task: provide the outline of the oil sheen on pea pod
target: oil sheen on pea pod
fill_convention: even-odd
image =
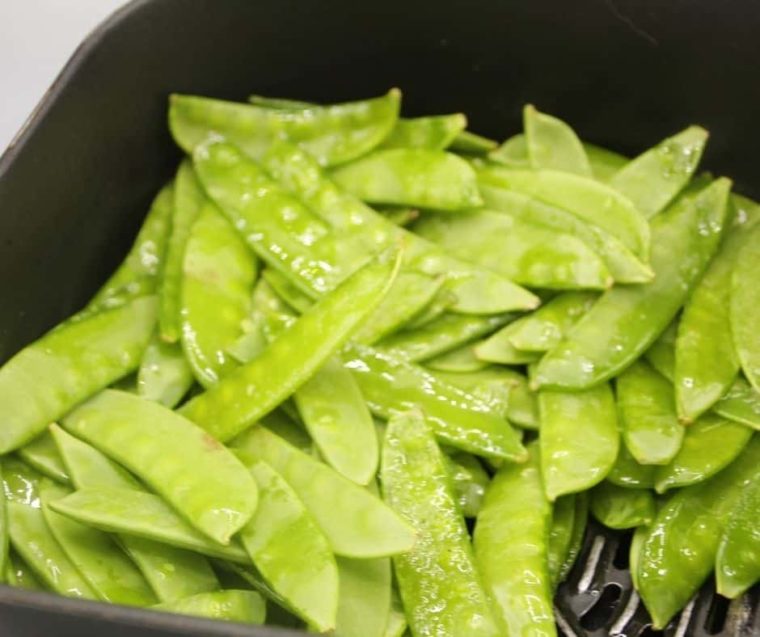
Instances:
[[[189,615],[212,619],[252,624],[263,624],[266,616],[266,606],[264,600],[257,592],[246,590],[222,590],[201,593],[185,598],[152,606],[153,610],[165,611],[185,615]]]
[[[524,380],[519,373],[513,370],[495,366],[493,366],[469,372],[452,372],[436,370],[431,370],[431,374],[443,382],[461,389],[475,397],[482,400],[491,407],[494,412],[509,420],[508,415],[509,409],[512,403],[512,391]]]
[[[240,533],[243,544],[259,572],[271,587],[288,602],[288,606],[319,632],[331,631],[335,626],[339,592],[338,567],[327,540],[304,505],[290,486],[274,469],[265,462],[257,461],[249,467],[259,487],[260,498],[258,507],[253,517]]]
[[[376,151],[333,170],[332,177],[338,185],[362,200],[372,203],[406,205],[448,211],[457,211],[481,205],[482,201],[478,191],[475,172],[465,160],[453,154],[440,151],[417,148],[393,148]]]
[[[617,457],[620,443],[615,402],[611,387],[606,383],[588,390],[571,393],[547,390],[538,392],[538,401],[540,417],[540,442],[541,468],[545,492],[550,501],[554,501],[558,496],[585,490],[599,483],[610,471]]]
[[[155,325],[157,306],[155,297],[140,297],[116,308],[62,324],[12,357],[0,370],[0,402],[3,406],[3,424],[0,430],[0,454],[7,453],[23,445],[41,433],[47,425],[58,419],[86,398],[136,369]]]
[[[679,422],[676,412],[673,385],[643,360],[638,360],[616,379],[616,389],[618,410],[623,441],[637,462],[648,465],[666,465],[679,453],[684,436],[684,426]]]
[[[549,636],[556,634],[552,600],[552,586],[548,570],[547,543],[551,526],[551,506],[543,492],[537,447],[533,445],[529,447],[530,459],[522,465],[504,464],[496,474],[488,489],[476,523],[473,540],[476,562],[486,587],[493,598],[506,634],[515,635],[539,634]]]
[[[552,505],[551,518],[547,546],[547,572],[554,589],[560,581],[560,572],[563,564],[567,558],[570,548],[575,523],[576,501],[576,493],[558,497]]]
[[[657,465],[643,465],[638,463],[622,441],[620,445],[619,452],[614,464],[606,478],[610,482],[618,486],[630,488],[640,488],[653,489],[655,482],[655,473],[657,469]]]
[[[391,595],[392,591],[391,562],[389,558],[380,558],[372,560],[361,560],[346,558],[337,558],[339,572],[340,592],[335,633],[336,637],[384,637],[391,617]]]
[[[365,154],[386,138],[397,122],[401,95],[399,89],[392,89],[381,97],[361,101],[325,106],[313,106],[298,112],[186,95],[172,95],[170,99],[169,124],[174,139],[182,149],[189,153],[212,135],[220,136],[239,147],[252,158],[259,159],[274,140],[283,136],[305,148],[323,165],[333,165],[345,162]]]
[[[184,416],[196,423],[217,439],[225,442],[239,434],[282,402],[320,368],[355,331],[378,305],[392,284],[398,271],[399,259],[372,262],[352,275],[332,293],[324,297],[297,320],[256,358],[233,371],[223,380],[188,402],[180,411]]]
[[[760,393],[751,386],[745,379],[740,377],[735,382],[725,395],[715,405],[712,411],[725,418],[743,424],[756,430],[760,430]]]
[[[655,629],[662,629],[675,614],[683,608],[713,570],[719,545],[732,511],[747,486],[760,480],[760,438],[755,437],[747,446],[739,457],[724,470],[705,482],[681,489],[661,507],[653,524],[649,527],[639,546],[637,575],[638,591],[653,620]]]
[[[760,530],[758,526],[758,511],[760,511],[760,482],[755,481],[746,486],[738,502],[731,512],[719,546],[716,561],[716,576],[718,592],[722,595],[734,599],[741,595],[760,579]]]
[[[760,269],[760,224],[757,224],[747,235],[743,245],[736,259],[732,275],[730,309],[731,328],[737,355],[745,376],[755,390],[760,391],[760,335],[757,329],[757,312],[760,301],[760,292],[757,285],[757,274]]]
[[[523,108],[523,120],[527,150],[531,165],[535,169],[549,169],[570,172],[585,176],[592,176],[592,171],[582,143],[570,126],[558,118],[540,112],[533,106],[529,104]]]
[[[27,464],[49,478],[61,484],[66,485],[70,484],[70,477],[59,452],[50,433],[46,431],[26,445],[18,450],[19,457]]]
[[[193,373],[179,343],[166,343],[157,332],[151,339],[144,352],[137,375],[137,393],[143,398],[157,402],[169,408],[175,407],[187,393],[194,381]]]
[[[394,557],[395,572],[408,621],[413,634],[466,635],[473,637],[494,637],[500,633],[474,559],[467,530],[449,486],[448,478],[441,453],[430,430],[419,412],[412,411],[397,414],[389,420],[382,452],[381,481],[384,499],[417,531],[417,540],[410,551]]]
[[[407,119],[399,118],[388,136],[380,143],[380,148],[419,148],[435,150],[442,150],[448,147],[452,142],[466,127],[467,119],[461,112],[456,114],[428,116]]]
[[[668,325],[708,264],[718,246],[726,213],[730,180],[719,179],[695,195],[679,200],[666,212],[655,219],[652,225],[653,238],[651,263],[656,275],[654,281],[636,286],[618,286],[604,294],[589,312],[579,321],[558,346],[548,352],[538,365],[535,380],[540,387],[581,389],[593,386],[621,372],[645,351]]]
[[[742,451],[752,436],[754,430],[742,424],[733,422],[711,413],[707,413],[686,429],[681,448],[669,464],[657,468],[655,475],[655,490],[660,494],[671,488],[681,487],[703,481],[730,464]]]
[[[124,392],[105,390],[67,416],[63,422],[64,428],[75,436],[82,438],[130,470],[169,502],[191,525],[222,544],[228,544],[231,536],[243,527],[253,515],[257,500],[256,484],[251,475],[232,453],[202,429],[183,417],[157,404]],[[167,459],[172,449],[181,450],[182,462]]]
[[[596,519],[609,528],[616,529],[630,529],[649,524],[653,521],[656,511],[654,496],[650,490],[625,488],[613,484],[607,481],[603,481],[590,492],[590,509]]]
[[[345,557],[366,558],[384,557],[409,550],[414,545],[415,535],[412,528],[377,497],[364,488],[352,482],[328,466],[294,447],[263,427],[255,427],[250,429],[232,443],[232,448],[247,465],[261,459],[273,467],[296,492],[327,538],[333,551],[337,554]]]
[[[692,126],[664,140],[654,147],[634,158],[613,175],[609,181],[610,185],[630,199],[637,208],[649,219],[664,209],[688,183],[697,168],[708,137],[708,132],[699,126]]]
[[[444,454],[444,462],[448,472],[453,493],[460,507],[462,514],[468,518],[475,518],[480,510],[485,492],[489,483],[490,478],[476,457],[462,453],[457,453],[452,455]]]

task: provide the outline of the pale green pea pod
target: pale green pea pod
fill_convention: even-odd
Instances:
[[[380,148],[420,148],[434,150],[442,150],[448,147],[465,128],[467,123],[466,117],[460,113],[446,115],[429,116],[407,119],[399,118],[391,132],[380,144]]]
[[[459,132],[449,146],[449,150],[460,153],[478,155],[487,153],[497,148],[498,143],[495,141],[467,130]]]
[[[760,392],[760,335],[757,329],[756,315],[760,297],[757,284],[757,274],[760,269],[760,224],[756,224],[747,235],[740,252],[736,259],[731,279],[730,316],[732,333],[737,355],[745,376],[756,391]]]
[[[273,109],[301,111],[313,108],[320,105],[316,103],[286,98],[271,97],[255,94],[248,95],[247,101],[254,105]]]
[[[141,297],[116,308],[64,323],[18,353],[0,368],[0,402],[3,406],[3,424],[0,430],[0,455],[20,447],[41,433],[48,424],[57,420],[80,402],[136,368],[155,325],[157,304],[155,297]]]
[[[444,454],[443,458],[449,475],[453,492],[463,515],[468,518],[475,518],[479,512],[490,478],[476,457],[462,453],[457,453],[452,455]]]
[[[596,519],[609,528],[616,529],[628,529],[650,524],[654,519],[656,512],[655,500],[652,492],[648,490],[626,488],[604,481],[591,490],[590,501],[590,509]]]
[[[539,112],[531,105],[526,105],[523,110],[523,118],[527,151],[531,166],[535,169],[549,169],[569,172],[591,177],[592,171],[582,143],[570,126],[558,118]]]
[[[622,167],[628,163],[629,159],[626,157],[608,149],[584,142],[584,148],[595,178],[603,182],[609,182],[613,175],[619,171]]]
[[[435,356],[426,360],[424,364],[426,368],[436,371],[456,373],[466,373],[479,371],[488,367],[488,363],[477,358],[474,351],[472,342]]]
[[[167,343],[162,340],[159,335],[155,334],[144,351],[137,376],[137,393],[143,398],[157,402],[169,408],[175,407],[188,392],[194,381],[194,376],[179,344]]]
[[[345,558],[338,558],[340,592],[335,633],[336,637],[385,637],[388,626],[391,620],[392,589],[391,574],[391,561],[387,557],[373,560],[361,560]]]
[[[189,597],[152,606],[153,610],[163,611],[212,619],[252,624],[263,624],[266,617],[266,607],[263,598],[256,592],[244,590],[224,590],[218,591],[199,593]]]
[[[417,411],[396,414],[389,422],[383,447],[381,470],[381,482],[385,501],[416,529],[418,540],[409,552],[394,557],[395,572],[412,634],[467,635],[471,637],[495,637],[499,632],[473,556],[469,537],[457,504],[451,493],[442,454],[424,420]]]
[[[527,140],[524,134],[517,134],[507,139],[497,148],[488,153],[488,159],[493,162],[517,169],[527,169],[531,167],[528,155]]]
[[[512,335],[520,329],[518,324],[515,328],[515,323],[511,323],[482,341],[474,345],[473,351],[477,359],[491,363],[500,363],[506,365],[517,365],[528,364],[539,361],[541,352],[520,350],[512,344]]]
[[[643,356],[651,366],[672,383],[675,377],[675,346],[679,320],[677,317],[662,333],[646,351]]]
[[[642,465],[638,463],[628,450],[624,444],[621,444],[618,455],[612,468],[606,478],[611,483],[621,487],[653,489],[655,482],[655,473],[657,469],[657,465]]]
[[[20,449],[16,452],[24,462],[47,477],[61,484],[66,485],[70,484],[70,477],[53,439],[49,432],[45,432]]]
[[[725,418],[746,425],[760,431],[760,393],[756,390],[743,378],[738,378],[726,394],[714,405],[713,412]]]

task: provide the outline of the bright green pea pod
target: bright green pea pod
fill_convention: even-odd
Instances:
[[[132,535],[207,555],[245,564],[250,561],[242,547],[236,542],[224,546],[208,538],[186,522],[159,496],[141,490],[107,487],[87,488],[77,491],[66,497],[49,503],[51,509],[74,520],[101,530],[126,535]]]
[[[698,165],[709,133],[699,126],[692,126],[672,137],[666,139],[629,162],[613,175],[609,182],[611,186],[627,197],[649,219],[664,209],[689,182]]]
[[[538,394],[540,425],[541,470],[547,497],[552,501],[561,495],[585,490],[599,483],[610,471],[615,462],[619,449],[619,437],[615,402],[610,385],[603,384],[591,389],[574,393],[541,390]],[[588,444],[591,439],[594,443]]]
[[[0,583],[7,581],[11,583],[6,576],[10,567],[9,554],[9,534],[7,508],[7,499],[5,493],[3,477],[3,467],[0,462],[0,487],[3,487],[0,491]]]
[[[333,356],[304,384],[295,392],[294,397],[300,415],[310,435],[325,461],[340,473],[356,483],[366,485],[375,476],[379,460],[379,453],[374,424],[372,417],[356,381],[349,370],[345,368],[339,357]]]
[[[492,411],[506,418],[511,404],[512,392],[519,384],[526,380],[517,372],[502,367],[492,366],[469,372],[452,372],[433,370],[432,375],[445,383],[463,390],[467,393],[480,400],[490,407]]]
[[[530,220],[491,210],[481,210],[455,216],[446,214],[428,215],[415,224],[415,231],[462,259],[469,259],[482,267],[490,269],[520,284],[539,288],[562,289],[607,289],[613,281],[605,263],[586,243],[569,234],[560,233]]]
[[[488,363],[477,358],[473,348],[473,344],[469,343],[435,356],[426,360],[424,364],[426,368],[436,371],[456,373],[464,373],[480,371],[488,367]]]
[[[262,274],[263,277],[281,300],[293,310],[299,314],[308,310],[313,304],[313,299],[306,295],[285,276],[280,271],[268,268]]]
[[[133,472],[163,497],[193,526],[222,544],[227,544],[231,536],[247,523],[256,508],[256,484],[244,467],[231,452],[196,425],[162,406],[127,393],[110,390],[106,390],[67,416],[63,423],[67,431],[85,440]],[[166,460],[172,448],[180,452],[182,460]]]
[[[137,376],[137,393],[143,398],[157,402],[169,408],[175,407],[187,393],[195,380],[192,371],[179,344],[166,343],[155,333],[144,351]]]
[[[376,261],[354,273],[332,293],[326,296],[305,313],[254,360],[230,373],[225,379],[190,401],[180,410],[184,416],[197,423],[216,438],[224,442],[234,437],[282,402],[319,369],[353,333],[378,305],[392,284],[398,270],[399,258],[394,261]]]
[[[734,343],[741,366],[745,376],[755,390],[760,391],[760,333],[757,329],[757,309],[760,302],[760,291],[757,285],[757,274],[760,270],[760,223],[747,234],[746,239],[737,257],[732,276],[730,306],[730,317]]]
[[[570,172],[584,176],[592,176],[592,171],[582,143],[570,126],[558,118],[537,111],[530,103],[523,108],[523,118],[527,150],[531,165],[535,169],[547,169]]]
[[[71,482],[69,475],[59,452],[52,437],[49,432],[45,432],[32,441],[18,450],[18,455],[24,462],[38,471],[47,477],[61,484],[67,485]]]
[[[373,203],[405,205],[441,210],[456,211],[478,206],[483,204],[478,190],[475,172],[466,161],[455,155],[441,151],[422,149],[394,148],[376,151],[332,171],[332,177],[338,185],[362,200]]]
[[[584,142],[583,146],[592,169],[593,176],[602,182],[609,182],[613,175],[619,171],[622,167],[628,163],[628,158],[608,149]]]
[[[380,145],[380,148],[418,148],[434,150],[442,150],[448,147],[465,128],[467,123],[466,117],[460,113],[455,114],[431,116],[407,119],[399,118],[391,132]]]
[[[643,465],[638,463],[628,450],[624,444],[621,444],[616,461],[606,478],[611,483],[621,487],[634,488],[653,489],[655,482],[655,474],[657,467],[654,465]]]
[[[576,502],[577,494],[569,494],[556,499],[552,507],[552,514],[547,546],[547,571],[554,590],[560,582],[560,571],[569,553],[575,524]]]
[[[360,560],[345,558],[338,558],[340,592],[335,633],[336,637],[384,637],[391,617],[391,596],[392,588],[390,559]]]
[[[384,557],[409,550],[414,543],[415,537],[413,530],[375,495],[344,477],[333,469],[294,447],[263,427],[253,427],[233,442],[232,447],[245,463],[251,463],[262,460],[266,462],[285,479],[301,499],[327,538],[334,552],[345,557],[367,558]]]
[[[377,211],[381,213],[383,217],[397,226],[402,227],[407,226],[420,217],[420,212],[418,209],[410,207],[386,206],[376,206]]]
[[[741,595],[760,579],[760,536],[757,525],[758,511],[760,511],[760,482],[756,480],[745,487],[740,499],[730,513],[724,533],[721,540],[716,559],[716,576],[718,592],[722,595],[734,599]]]
[[[460,153],[477,155],[487,153],[496,149],[499,144],[495,141],[467,130],[460,131],[449,146],[449,150]]]
[[[509,398],[509,404],[507,412],[507,417],[509,421],[524,429],[535,430],[539,429],[538,403],[536,394],[530,388],[527,380],[524,376],[520,375],[518,381],[511,390]]]
[[[648,465],[665,465],[671,462],[681,448],[684,435],[684,427],[679,421],[676,413],[673,386],[661,375],[644,361],[639,360],[617,378],[616,384],[618,407],[622,435],[626,447],[638,463]]]
[[[636,579],[639,593],[652,618],[655,630],[662,629],[678,611],[682,609],[713,570],[719,545],[732,511],[747,486],[760,480],[760,438],[755,437],[733,463],[708,481],[680,490],[661,507],[653,524],[648,527],[638,547]]]
[[[338,568],[327,539],[294,491],[283,478],[265,462],[257,461],[249,467],[259,486],[260,500],[256,513],[240,534],[243,544],[259,572],[273,589],[287,601],[290,608],[320,632],[332,630],[335,626],[338,603]]]
[[[468,518],[475,518],[479,512],[490,478],[476,457],[462,452],[451,455],[444,454],[444,461],[449,475],[451,487],[463,515]]]
[[[471,637],[492,637],[499,634],[491,610],[487,594],[482,585],[475,563],[467,530],[457,504],[450,490],[448,476],[442,455],[422,415],[415,411],[396,414],[389,420],[382,452],[381,481],[385,501],[417,530],[418,540],[410,552],[394,557],[395,574],[412,633],[416,635],[467,635]]]
[[[169,124],[174,139],[182,149],[189,153],[213,135],[220,136],[239,147],[254,159],[259,159],[273,141],[283,136],[303,146],[323,165],[333,165],[348,161],[365,154],[385,139],[397,122],[401,94],[397,89],[393,89],[384,96],[367,100],[327,106],[316,106],[297,112],[184,95],[172,95],[170,99]]]
[[[715,404],[713,411],[724,418],[749,426],[756,430],[760,430],[760,392],[751,387],[744,378],[738,378],[722,399]]]
[[[47,425],[58,419],[80,402],[136,368],[153,330],[156,317],[156,301],[154,297],[141,297],[114,309],[90,315],[84,318],[64,323],[18,353],[0,369],[0,403],[3,407],[3,422],[0,431],[0,455],[22,446],[41,433]]]
[[[645,352],[643,356],[652,367],[668,380],[673,382],[675,378],[675,346],[679,319],[675,319],[671,323]]]
[[[198,381],[206,387],[213,385],[223,376],[237,366],[225,350],[242,334],[241,323],[250,314],[251,291],[256,274],[255,258],[241,237],[213,204],[206,202],[191,228],[185,248],[181,282],[181,336],[182,348]]]
[[[727,208],[727,198],[731,181],[720,178],[693,197],[684,198],[653,221],[652,266],[657,275],[652,282],[636,286],[618,286],[604,294],[594,306],[556,348],[547,353],[538,366],[535,378],[538,385],[545,387],[573,389],[587,388],[612,377],[627,367],[647,349],[671,321],[717,249]]]
[[[545,497],[541,481],[538,449],[534,445],[529,447],[531,458],[522,465],[505,464],[497,473],[488,489],[476,523],[473,541],[476,560],[485,584],[495,602],[502,624],[509,635],[556,635],[552,598],[552,586],[548,570],[547,543],[551,526],[551,506]]]
[[[421,409],[437,437],[444,444],[481,456],[507,459],[519,462],[525,460],[525,451],[520,441],[520,436],[503,417],[483,400],[437,379],[434,375],[413,364],[365,346],[353,345],[348,347],[343,356],[346,367],[352,371],[371,410],[381,418],[389,418],[394,411]]]
[[[9,554],[8,557],[5,572],[5,583],[11,586],[31,590],[44,591],[45,587],[40,581],[28,565],[16,554]]]
[[[528,154],[527,141],[524,134],[517,134],[507,139],[497,148],[491,151],[488,155],[488,159],[494,162],[508,166],[515,169],[526,169],[531,168]]]
[[[264,600],[257,592],[246,590],[224,590],[199,593],[189,597],[152,606],[152,610],[157,610],[218,620],[222,620],[252,624],[263,624],[266,616],[266,606]]]
[[[300,111],[309,109],[320,106],[316,103],[286,98],[271,97],[260,95],[252,94],[248,96],[247,101],[254,105],[274,109]]]
[[[574,566],[582,548],[588,520],[588,516],[589,506],[587,492],[575,494],[575,510],[573,522],[573,527],[565,557],[557,573],[556,578],[552,581],[560,582],[564,581]]]
[[[654,519],[656,512],[654,496],[650,490],[625,488],[618,486],[607,481],[603,481],[590,492],[590,509],[596,519],[609,528],[616,529],[628,529],[650,524]]]
[[[731,463],[741,452],[752,436],[753,430],[741,424],[724,419],[714,414],[706,414],[698,419],[695,423],[687,428],[681,448],[670,463],[657,469],[655,475],[655,488],[658,493],[663,493],[667,490],[704,481]]]

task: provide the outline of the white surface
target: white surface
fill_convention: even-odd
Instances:
[[[125,4],[126,0],[0,0],[0,153],[8,145],[80,42],[93,28],[118,7]]]

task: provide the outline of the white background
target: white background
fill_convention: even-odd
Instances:
[[[93,28],[118,7],[125,4],[127,0],[0,0],[0,155],[15,135],[80,42]]]

